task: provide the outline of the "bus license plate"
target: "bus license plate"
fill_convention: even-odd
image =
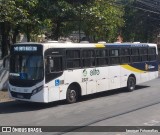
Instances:
[[[17,95],[17,98],[22,98],[20,99],[24,98],[23,95]]]

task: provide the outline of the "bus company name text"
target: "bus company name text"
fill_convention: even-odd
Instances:
[[[101,74],[100,73],[100,71],[98,69],[94,69],[90,71],[90,75],[92,76]]]

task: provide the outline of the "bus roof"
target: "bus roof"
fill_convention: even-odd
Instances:
[[[43,43],[29,42],[25,42],[23,43],[19,43],[14,45],[40,45],[45,46],[43,47],[47,49],[48,48],[98,48],[113,47],[120,47],[118,46],[125,47],[145,47],[152,46],[156,47],[158,45],[151,43],[79,43],[65,42],[61,43],[63,42],[51,42]]]

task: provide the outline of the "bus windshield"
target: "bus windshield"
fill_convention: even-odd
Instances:
[[[12,55],[10,59],[10,78],[12,79],[33,80],[37,80],[42,79],[44,75],[43,64],[43,59],[41,55]]]

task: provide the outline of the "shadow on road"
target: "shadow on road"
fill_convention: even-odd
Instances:
[[[4,102],[0,103],[0,114],[13,113],[23,112],[34,111],[43,109],[47,108],[54,107],[62,105],[64,105],[67,103],[64,101],[58,101],[46,104],[44,103],[37,103],[31,102],[15,101],[7,101],[9,102]]]
[[[79,102],[81,102],[93,99],[103,97],[111,96],[122,93],[128,93],[126,88],[118,88],[120,89],[108,90],[110,91],[101,92],[94,94],[83,96]],[[146,86],[142,85],[144,86],[140,85],[137,85],[135,90],[132,92],[139,90],[149,87],[151,86]]]
[[[0,114],[13,113],[23,112],[34,111],[48,108],[55,107],[63,105],[67,105],[65,101],[66,100],[61,100],[63,101],[58,101],[46,104],[44,103],[34,103],[30,102],[16,101],[12,101],[4,102],[0,103]],[[119,88],[121,89],[117,89],[103,92],[98,93],[85,96],[82,97],[79,102],[81,102],[93,99],[98,98],[104,97],[111,96],[122,93],[127,93],[125,88]],[[148,87],[150,86],[140,86],[140,85],[136,87],[136,91],[137,90],[143,89]]]

